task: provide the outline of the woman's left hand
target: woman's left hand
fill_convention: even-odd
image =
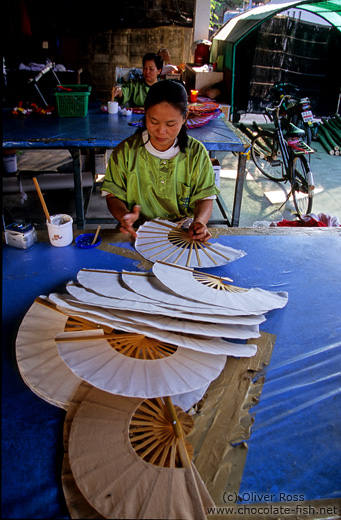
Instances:
[[[212,236],[208,230],[207,226],[203,223],[204,222],[194,220],[191,224],[188,230],[189,238],[200,241],[201,242],[205,242],[209,240]]]

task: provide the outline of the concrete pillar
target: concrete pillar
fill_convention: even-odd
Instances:
[[[211,0],[195,0],[194,21],[193,42],[202,39],[208,39],[209,35],[210,12]]]

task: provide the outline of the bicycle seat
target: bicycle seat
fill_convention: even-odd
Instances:
[[[297,127],[293,124],[291,122],[285,132],[285,137],[302,137],[305,135],[305,131],[304,130]]]

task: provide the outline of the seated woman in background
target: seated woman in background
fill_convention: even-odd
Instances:
[[[162,72],[163,62],[161,56],[153,53],[147,53],[143,58],[142,62],[143,64],[143,78],[137,80],[133,80],[126,84],[115,88],[114,92],[114,96],[121,105],[129,104],[129,107],[143,107],[149,89],[153,84],[157,83],[158,79]]]
[[[157,217],[173,221],[192,216],[193,220],[189,228],[189,237],[201,241],[207,241],[211,236],[207,228],[207,223],[212,213],[213,201],[219,192],[216,186],[213,168],[207,151],[202,143],[187,135],[186,123],[187,111],[187,94],[183,85],[177,81],[165,80],[153,85],[148,92],[145,103],[145,114],[143,127],[138,129],[136,133],[123,141],[114,149],[108,163],[104,181],[101,188],[106,194],[108,209],[119,223],[119,229],[136,237],[136,233],[133,227],[138,219],[149,220]]]

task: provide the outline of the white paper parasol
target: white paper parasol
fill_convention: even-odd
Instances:
[[[145,322],[149,313],[136,310],[129,309],[126,303],[123,308],[104,308],[98,305],[92,304],[87,301],[82,301],[69,293],[58,294],[56,293],[51,293],[48,298],[58,305],[64,306],[64,304],[69,304],[76,309],[82,309],[86,312],[102,315],[103,311],[106,314],[136,322]],[[210,320],[206,320],[205,315],[192,313],[188,313],[184,314],[180,312],[174,314],[170,309],[162,308],[162,314],[153,312],[152,315],[156,315],[164,319],[176,320],[180,319],[205,321],[210,322],[214,322],[214,324],[239,325],[255,326],[260,324],[265,321],[265,316],[261,315],[246,315],[242,316],[236,315],[229,316],[217,315],[213,315]],[[88,291],[80,286],[77,286],[75,291],[80,299],[81,292],[84,294]],[[160,310],[156,305],[153,309]],[[106,299],[107,302],[112,300]]]
[[[234,309],[241,313],[264,313],[276,308],[281,308],[286,305],[289,295],[285,292],[272,292],[257,288],[252,288],[241,292],[237,291],[225,290],[225,284],[206,273],[199,274],[194,273],[192,269],[186,269],[157,262],[153,266],[153,271],[159,280],[171,290],[178,294],[182,294],[185,286],[186,293],[186,297],[195,301],[199,299],[204,302],[218,305],[221,307],[225,307],[229,310]]]
[[[153,402],[144,402],[140,399],[130,399],[125,397],[111,395],[93,388],[80,405],[72,422],[69,444],[69,456],[72,473],[80,490],[89,503],[106,518],[122,518],[159,519],[182,518],[188,520],[205,520],[205,507],[213,507],[213,502],[193,465],[186,468],[155,466],[165,452],[165,446],[169,444],[169,453],[173,453],[172,446],[177,446],[177,440],[169,437],[169,419],[160,406],[160,400]],[[158,452],[160,446],[159,439],[154,439],[143,432],[148,416],[153,422],[157,421],[166,439]],[[177,412],[177,418],[185,431],[187,417],[182,418],[181,412]],[[145,446],[141,457],[141,444],[137,438],[145,434]],[[154,458],[154,463],[145,461],[147,457]]]
[[[128,311],[135,311],[152,314],[153,313],[187,319],[197,320],[200,313],[200,321],[206,321],[216,323],[231,323],[231,317],[236,317],[239,321],[244,315],[246,320],[256,320],[250,323],[260,323],[264,321],[264,316],[252,316],[253,313],[243,313],[233,309],[228,310],[224,309],[223,314],[212,313],[212,306],[206,304],[206,311],[201,307],[199,302],[196,312],[191,312],[184,311],[179,307],[176,309],[158,304],[152,303],[143,303],[140,301],[130,301],[106,297],[99,294],[92,290],[71,282],[66,285],[67,292],[81,302],[87,305],[91,305],[111,309],[118,309]]]
[[[70,398],[81,381],[65,364],[59,355],[55,343],[55,334],[64,331],[69,317],[55,309],[41,297],[34,302],[26,314],[19,328],[16,341],[16,356],[19,370],[23,379],[30,389],[40,397],[51,404],[66,409]]]
[[[139,313],[122,313],[118,315],[104,309],[93,307],[92,310],[85,308],[79,302],[73,303],[69,300],[63,299],[61,295],[55,294],[49,294],[49,300],[56,304],[60,310],[66,314],[82,317],[110,327],[129,332],[140,332],[165,341],[169,341],[169,337],[166,337],[164,331],[188,334],[198,336],[222,338],[247,339],[259,337],[259,325],[221,324],[208,323],[198,321],[172,318],[164,316]],[[157,331],[152,332],[152,329],[157,329]],[[180,343],[174,338],[177,344]]]
[[[155,219],[147,222],[138,228],[135,244],[136,250],[145,258],[153,262],[159,260],[190,267],[212,267],[226,264],[239,258],[245,255],[244,251],[236,250],[218,243],[204,242],[200,242],[189,238],[188,231],[182,229],[175,223],[159,219]]]
[[[16,353],[19,370],[24,381],[35,394],[50,404],[68,410],[70,403],[70,399],[75,390],[82,381],[64,362],[59,354],[55,341],[55,334],[69,330],[77,331],[88,330],[98,331],[98,326],[95,315],[89,320],[79,314],[71,319],[67,309],[63,312],[59,312],[55,305],[47,301],[45,297],[37,298],[25,316],[18,332],[16,344]],[[174,403],[186,410],[190,408],[201,399],[207,389],[206,385],[191,392],[173,396]],[[106,332],[111,332],[112,328],[105,327]]]
[[[63,360],[76,375],[96,387],[111,393],[133,397],[137,396],[147,398],[186,393],[201,388],[216,378],[224,367],[226,359],[226,355],[213,355],[188,349],[174,347],[137,334],[114,334],[107,340],[101,331],[76,333],[59,333],[56,338],[58,351]]]
[[[70,402],[64,422],[63,434],[64,452],[62,471],[62,483],[64,496],[70,515],[72,519],[81,519],[85,520],[96,519],[103,519],[104,517],[90,505],[80,491],[76,483],[71,470],[68,453],[69,437],[72,423],[79,406],[89,392],[93,387],[86,382],[82,381],[77,388],[74,393],[70,398]]]
[[[84,287],[96,293],[96,294],[115,299],[121,299],[131,303],[125,305],[145,304],[147,310],[153,310],[148,306],[153,305],[161,306],[166,309],[179,309],[179,297],[171,299],[167,298],[167,301],[158,299],[156,294],[142,295],[132,290],[129,286],[124,283],[120,272],[115,271],[88,269],[83,269],[78,272],[77,277],[78,282]],[[190,300],[181,299],[185,312],[198,312],[207,313],[212,312],[212,304],[207,305],[206,303],[198,302],[194,302]],[[156,278],[152,273],[136,273],[136,276],[149,276]],[[215,310],[217,314],[226,313],[226,309],[217,307]]]
[[[171,291],[154,276],[144,276],[134,272],[128,272],[124,271],[122,274],[122,279],[131,289],[136,291],[137,293],[147,297],[150,295],[153,299],[169,303],[187,309],[186,305],[189,303],[196,305],[197,303],[186,299],[186,297],[180,296]],[[218,328],[220,337],[226,337],[244,339],[258,337],[259,331],[259,327],[254,325],[247,324],[243,325],[239,320],[238,323],[230,326],[226,325],[222,328]],[[212,314],[215,315],[217,307],[212,304],[211,309]],[[186,293],[187,291],[186,286],[182,292]],[[197,334],[201,334],[200,330],[198,330]],[[200,320],[200,315],[198,315],[198,320]],[[199,325],[197,321],[195,325]]]

